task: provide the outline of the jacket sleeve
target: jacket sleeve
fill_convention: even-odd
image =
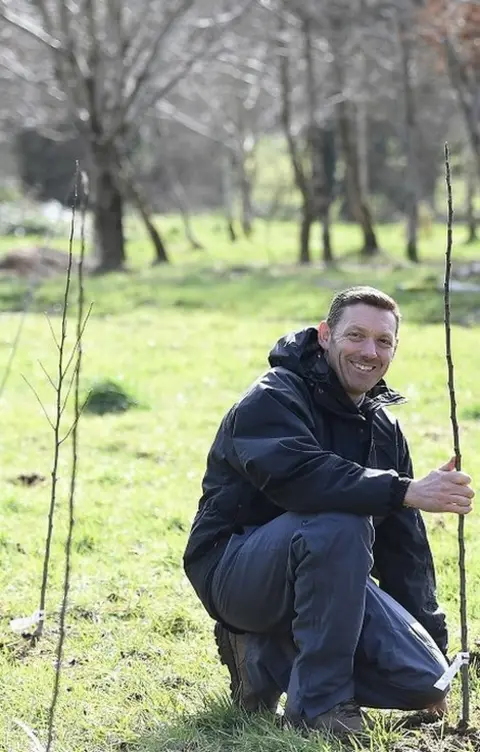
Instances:
[[[376,538],[374,546],[375,569],[379,579],[379,586],[387,592],[410,613],[430,634],[445,655],[449,644],[445,616],[437,603],[435,570],[424,521],[419,511],[411,508],[402,507],[384,520],[376,529]],[[407,442],[398,428],[400,463],[399,471],[401,475],[412,478],[413,472]]]
[[[281,383],[273,389],[258,384],[237,407],[231,430],[234,455],[233,462],[255,487],[262,491],[270,501],[285,510],[307,513],[328,512],[334,511],[364,515],[388,514],[401,506],[407,488],[402,488],[396,470],[369,469],[321,448],[313,432],[312,415],[300,386]]]

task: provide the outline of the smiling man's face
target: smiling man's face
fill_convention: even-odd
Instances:
[[[395,353],[397,342],[397,322],[393,312],[362,303],[357,303],[345,308],[340,319],[332,331],[325,320],[319,324],[318,340],[324,350],[330,366],[335,372],[344,390],[354,402],[360,401],[364,394],[374,387],[386,373]]]

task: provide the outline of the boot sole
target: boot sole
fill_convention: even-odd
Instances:
[[[350,726],[346,723],[335,721],[326,721],[325,723],[311,724],[303,720],[297,719],[293,719],[286,715],[283,719],[283,726],[288,729],[294,729],[307,736],[313,731],[340,737],[348,735],[355,735],[360,736],[365,735],[367,730],[364,725],[356,726],[358,725]]]
[[[281,693],[278,693],[278,698],[272,698],[267,701],[260,697],[252,695],[249,699],[242,697],[243,689],[228,631],[217,622],[214,627],[214,635],[221,664],[226,666],[230,675],[230,688],[231,698],[234,704],[248,713],[262,711],[266,711],[275,715],[277,708]]]
[[[233,701],[238,705],[242,705],[239,701],[240,687],[240,681],[233,652],[227,630],[217,622],[214,628],[214,635],[221,664],[226,666],[229,672],[231,680],[230,685],[231,696]]]

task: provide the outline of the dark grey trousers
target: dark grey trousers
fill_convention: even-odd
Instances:
[[[248,633],[247,668],[251,682],[260,690],[273,684],[287,693],[287,711],[293,717],[313,718],[345,700],[355,698],[361,706],[381,708],[418,709],[439,701],[445,694],[433,686],[449,665],[431,637],[411,615],[378,587],[370,577],[374,529],[370,518],[346,514],[326,513],[315,515],[301,515],[287,512],[263,526],[247,529],[243,534],[233,536],[215,572],[213,583],[213,599],[220,617],[233,627]]]

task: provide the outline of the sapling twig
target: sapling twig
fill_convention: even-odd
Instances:
[[[34,386],[30,383],[26,377],[22,373],[22,377],[26,383],[32,391],[38,402],[44,414],[46,419],[50,426],[52,430],[56,430],[54,424],[47,411],[45,406],[42,401],[37,391]],[[52,382],[51,378],[49,376],[49,381]],[[57,388],[55,384],[55,389]]]
[[[50,319],[47,313],[45,313],[45,315],[50,331],[53,340],[58,350],[60,346],[55,332]]]
[[[451,344],[450,299],[451,262],[453,242],[453,204],[448,143],[445,143],[445,164],[448,208],[447,217],[447,239],[444,289],[444,313],[446,344],[446,357],[448,373],[448,384],[450,400],[450,415],[452,427],[456,470],[461,470],[461,454],[454,377],[454,367]],[[461,648],[463,653],[468,653],[468,633],[465,556],[464,515],[458,515],[458,537],[459,555],[458,559],[460,582],[459,586],[460,606],[461,638]],[[467,727],[469,722],[469,684],[468,663],[462,663],[461,668],[462,706],[460,726]]]
[[[24,324],[32,302],[34,297],[34,290],[37,283],[32,283],[26,292],[21,316],[15,337],[13,341],[9,356],[0,385],[0,400],[2,397],[9,377],[12,369],[14,359],[17,352]]]
[[[38,362],[45,376],[49,382],[53,389],[56,389],[56,386],[53,380],[40,360]]]

